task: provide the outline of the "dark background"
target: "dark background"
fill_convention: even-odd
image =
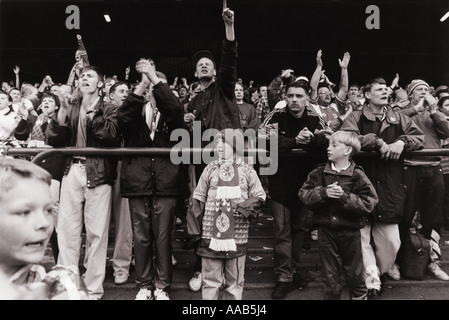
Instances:
[[[401,86],[405,87],[412,79],[421,78],[433,85],[449,84],[449,19],[442,23],[440,19],[449,9],[449,1],[426,0],[386,1],[317,0],[313,1],[285,0],[228,0],[228,7],[235,11],[235,30],[239,48],[238,73],[246,84],[251,78],[258,84],[267,83],[283,69],[291,68],[299,75],[311,76],[315,67],[315,56],[318,49],[323,49],[324,69],[332,81],[338,83],[340,76],[338,61],[346,50],[350,52],[349,81],[362,84],[370,78],[378,76],[384,77],[388,83],[399,73]],[[109,76],[116,75],[123,80],[126,66],[131,64],[132,70],[130,81],[138,78],[133,67],[139,56],[144,54],[153,57],[159,70],[165,73],[171,83],[175,76],[186,77],[190,83],[193,79],[192,53],[202,49],[209,49],[219,59],[221,42],[224,37],[224,25],[221,17],[222,0],[214,0],[82,1],[40,1],[0,0],[1,53],[0,81],[14,80],[13,67],[19,64],[21,81],[40,82],[45,75],[50,74],[55,82],[65,82],[74,62],[74,54],[77,48],[76,34],[80,33],[86,46],[91,64],[99,66]],[[80,30],[68,30],[64,24],[68,16],[65,12],[67,5],[76,4],[80,10]],[[380,10],[380,30],[368,30],[364,24],[369,15],[364,11],[368,5],[377,5]],[[107,24],[102,16],[107,10],[113,21]]]

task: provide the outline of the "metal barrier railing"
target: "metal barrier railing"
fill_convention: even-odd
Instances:
[[[32,162],[39,162],[53,155],[64,155],[71,156],[75,155],[86,156],[98,155],[115,156],[169,156],[173,152],[181,154],[187,152],[191,154],[207,152],[212,152],[213,149],[203,148],[179,148],[174,151],[170,148],[128,148],[124,147],[118,148],[104,148],[82,147],[52,148],[19,148],[9,147],[3,149],[0,153],[1,154],[9,156],[33,156]],[[421,150],[404,152],[404,156],[449,156],[449,149],[423,149]],[[269,152],[263,149],[245,149],[245,155],[257,155],[260,151],[269,156]],[[298,149],[291,152],[290,156],[301,156],[311,154],[304,150]],[[369,152],[361,151],[356,154],[356,156],[378,156],[378,152]]]

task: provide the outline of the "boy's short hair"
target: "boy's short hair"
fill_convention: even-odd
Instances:
[[[333,140],[337,142],[341,143],[352,148],[352,152],[349,156],[351,159],[353,155],[361,150],[361,144],[356,133],[352,132],[342,131],[336,131],[331,135],[329,141]]]
[[[1,195],[7,192],[17,185],[20,178],[25,179],[34,179],[42,181],[50,186],[52,177],[50,173],[44,169],[33,163],[29,161],[21,159],[9,158],[0,158],[0,198],[1,200]]]

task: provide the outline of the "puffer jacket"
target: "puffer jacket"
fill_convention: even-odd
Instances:
[[[118,122],[124,141],[124,147],[172,148],[177,142],[169,140],[173,130],[180,128],[185,128],[182,105],[178,98],[174,96],[167,84],[160,82],[152,88],[158,110],[161,114],[153,140],[150,136],[150,131],[142,113],[143,108],[146,102],[143,97],[130,92],[123,104],[118,110]],[[173,164],[169,157],[125,156],[122,161],[120,188],[122,197],[147,196],[155,195],[162,196],[179,196],[187,194],[187,166],[182,164]]]
[[[104,148],[109,147],[120,147],[121,138],[117,122],[117,106],[110,103],[105,103],[101,96],[94,108],[94,113],[92,121],[88,116],[86,122],[86,147]],[[52,118],[46,130],[46,134],[49,144],[55,148],[76,146],[79,117],[82,99],[80,99],[72,106],[64,125],[60,125],[57,120],[57,114]],[[99,185],[106,184],[112,185],[117,176],[117,157],[113,156],[86,156],[86,165],[87,187],[93,188]],[[66,157],[66,164],[64,174],[66,175],[70,168],[72,157]]]
[[[369,213],[372,212],[378,202],[378,197],[373,185],[362,169],[352,161],[350,165],[345,171],[337,172],[331,169],[331,163],[329,162],[320,165],[308,175],[308,178],[299,191],[298,195],[301,200],[307,207],[313,211],[313,226],[324,226],[330,229],[360,229],[364,227],[366,219]],[[343,189],[344,193],[342,197],[338,199],[329,198],[326,194],[326,186],[336,182]]]

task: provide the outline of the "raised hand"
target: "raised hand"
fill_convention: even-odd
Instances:
[[[20,67],[19,66],[15,66],[15,69],[14,67],[13,72],[17,75],[18,75],[20,71]]]
[[[234,23],[234,12],[228,8],[224,8],[223,11],[222,16],[225,24],[228,25],[233,25]]]
[[[350,60],[350,54],[347,52],[345,52],[342,60],[339,59],[339,64],[341,68],[347,68]]]
[[[318,50],[316,57],[316,62],[318,67],[323,67],[322,56],[322,50],[320,50],[322,49]]]

